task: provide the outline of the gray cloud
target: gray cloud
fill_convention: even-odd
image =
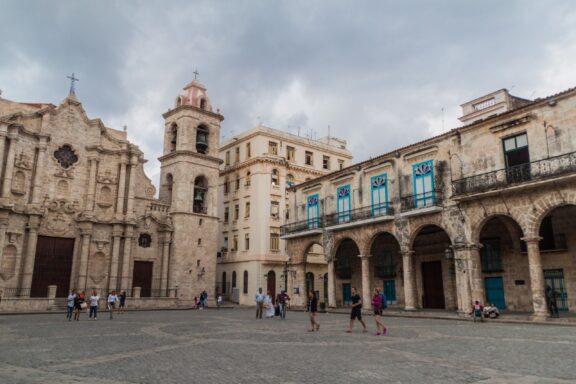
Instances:
[[[258,117],[268,126],[304,134],[312,130],[322,137],[330,124],[332,133],[347,140],[358,161],[428,137],[458,125],[459,104],[505,86],[521,97],[540,97],[576,85],[576,76],[571,65],[576,59],[576,13],[570,1],[525,2],[488,0],[481,2],[443,1],[249,1],[102,1],[98,2],[58,1],[0,1],[0,85],[7,99],[59,103],[68,93],[66,75],[74,71],[81,80],[76,91],[90,117],[100,117],[107,125],[119,128],[128,124],[130,139],[138,143],[151,161],[147,165],[150,176],[156,182],[163,124],[161,114],[172,106],[176,94],[192,78],[194,69],[198,68],[213,102],[225,116],[222,135],[231,136],[258,124]]]

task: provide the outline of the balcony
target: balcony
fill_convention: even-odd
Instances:
[[[400,200],[401,210],[403,216],[410,216],[436,212],[442,210],[443,194],[441,190],[436,190],[428,192],[420,194],[403,196]]]
[[[460,179],[453,182],[452,185],[455,196],[480,193],[508,188],[513,186],[525,184],[529,182],[545,180],[569,174],[576,172],[576,152],[566,154],[557,156],[499,170],[485,173]]]
[[[364,207],[347,211],[329,214],[325,216],[325,227],[330,230],[335,229],[340,229],[367,224],[393,219],[394,211],[386,202],[378,205]]]
[[[280,237],[284,239],[315,234],[321,234],[324,224],[322,218],[318,217],[318,218],[296,222],[284,225],[280,227]]]

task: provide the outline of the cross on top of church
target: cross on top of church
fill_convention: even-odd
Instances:
[[[194,76],[194,80],[197,80],[197,78],[199,74],[199,73],[196,68],[194,72],[193,71]]]
[[[71,76],[67,76],[67,78],[71,80],[71,82],[69,94],[71,96],[75,96],[75,85],[74,83],[80,79],[76,78],[75,79],[75,75],[73,72]]]

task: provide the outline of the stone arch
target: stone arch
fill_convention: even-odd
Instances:
[[[369,234],[361,249],[363,255],[364,254],[371,255],[372,246],[377,237],[383,234],[388,234],[394,238],[399,245],[402,244],[394,230],[382,228],[378,228],[369,233]]]
[[[176,151],[178,138],[178,127],[176,123],[171,124],[170,133],[170,151],[172,152]]]
[[[452,235],[441,222],[437,221],[435,222],[426,222],[419,225],[410,233],[408,245],[409,249],[413,249],[415,241],[424,228],[432,226],[435,226],[439,228],[444,231],[449,239],[451,245],[454,245],[454,238]]]
[[[533,237],[538,236],[540,226],[544,218],[554,210],[563,206],[576,205],[576,191],[570,191],[564,190],[554,193],[550,193],[534,202],[533,207],[533,212],[528,215],[525,233],[527,237]]]
[[[356,241],[350,237],[345,237],[336,243],[335,248],[335,253],[334,257],[335,265],[340,269],[346,269],[343,267],[347,267],[352,271],[354,264],[359,264],[360,261],[358,257],[356,257],[358,263],[355,263],[355,259],[354,256],[360,255],[360,249],[358,246]]]
[[[489,221],[495,218],[500,217],[504,217],[508,220],[510,220],[516,224],[520,229],[525,236],[526,232],[521,223],[521,222],[508,211],[499,211],[497,212],[493,212],[483,217],[477,222],[472,224],[472,234],[470,239],[473,244],[477,244],[480,242],[480,238],[482,230]],[[509,221],[504,224],[509,225]]]
[[[208,152],[209,134],[209,129],[207,125],[202,123],[197,126],[196,131],[196,149],[198,153],[205,154]]]
[[[199,213],[206,214],[207,212],[208,182],[206,176],[200,175],[195,178],[194,182],[193,205],[193,213]]]
[[[288,242],[287,246],[288,246],[287,252],[289,257],[292,264],[301,264],[305,262],[305,256],[309,248],[314,244],[318,244],[322,245],[322,236],[315,236],[313,237],[309,237],[298,240],[295,239]]]

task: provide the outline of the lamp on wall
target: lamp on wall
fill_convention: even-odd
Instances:
[[[452,246],[449,247],[444,250],[444,255],[447,260],[454,260],[456,268],[457,268],[459,272],[461,272],[465,273],[464,260],[464,259],[455,256],[455,254]]]

